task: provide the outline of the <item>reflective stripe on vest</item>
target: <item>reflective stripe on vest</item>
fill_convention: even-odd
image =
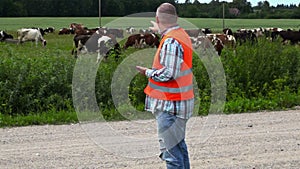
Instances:
[[[188,92],[188,91],[193,89],[193,85],[191,85],[179,88],[174,88],[159,86],[154,84],[150,82],[148,84],[151,88],[162,91],[163,92],[173,93],[177,93]]]
[[[187,69],[189,70],[185,70],[181,72],[180,72],[178,77],[185,76],[191,73],[192,73],[192,69]]]

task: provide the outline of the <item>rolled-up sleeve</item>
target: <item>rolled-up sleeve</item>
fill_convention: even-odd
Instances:
[[[160,53],[160,64],[163,65],[163,68],[156,70],[152,69],[148,69],[146,72],[146,76],[151,78],[156,81],[160,82],[164,82],[172,80],[177,78],[180,72],[181,66],[183,62],[183,49],[181,45],[178,41],[173,38],[167,38],[162,46]]]

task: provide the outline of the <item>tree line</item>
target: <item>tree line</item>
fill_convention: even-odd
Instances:
[[[247,18],[276,19],[300,19],[300,3],[296,4],[271,6],[270,3],[266,0],[261,1],[256,4],[252,4],[246,0],[233,0],[233,2],[225,2],[218,0],[213,0],[208,3],[200,3],[199,0],[186,0],[185,3],[178,3],[178,0],[100,0],[23,0],[1,0],[0,5],[0,17],[76,17],[94,17],[99,16],[99,2],[101,1],[101,16],[125,16],[136,13],[147,12],[154,12],[159,5],[164,2],[168,2],[174,4],[178,10],[178,14],[180,17],[201,18],[223,18],[223,12],[227,18]]]

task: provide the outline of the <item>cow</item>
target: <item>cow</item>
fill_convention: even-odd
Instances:
[[[212,32],[210,28],[202,28],[201,31],[202,33],[207,34],[211,34]]]
[[[224,28],[223,31],[224,34],[229,35],[233,35],[233,33],[232,29],[228,28]]]
[[[260,27],[261,28],[256,28],[248,30],[249,31],[250,31],[255,34],[256,37],[258,38],[264,36],[265,30],[264,28]]]
[[[141,34],[148,34],[153,33],[152,30],[148,29],[140,29],[139,32]]]
[[[266,39],[272,40],[271,35],[272,31],[273,33],[272,29],[274,28],[265,28],[264,34]]]
[[[238,30],[239,31],[233,33],[233,35],[238,43],[240,44],[238,45],[241,45],[246,42],[249,41],[250,41],[250,42],[252,45],[256,43],[258,40],[257,41],[257,36],[250,30],[245,30],[242,29]]]
[[[93,31],[91,32],[88,28],[83,26],[83,24],[73,23],[71,23],[69,27],[70,30],[73,30],[75,35],[91,35],[95,32]]]
[[[205,50],[209,48],[214,47],[215,50],[218,55],[220,56],[222,51],[225,46],[225,45],[221,39],[217,36],[221,36],[218,34],[209,34],[205,35],[200,35],[197,37],[191,37],[192,45],[193,45],[193,49],[198,49],[200,47]]]
[[[156,47],[158,48],[159,46],[160,41],[160,37],[157,35],[153,33],[146,33],[148,34],[144,34],[142,37],[142,43],[141,45],[145,44],[145,46]]]
[[[143,34],[132,34],[134,35],[130,35],[127,39],[123,47],[123,49],[127,49],[128,47],[133,46],[136,48],[137,48],[141,47],[141,43],[143,39],[144,34],[143,36]]]
[[[17,30],[17,31],[19,43],[18,44],[28,41],[34,41],[36,42],[36,46],[38,45],[38,41],[41,41],[42,42],[42,46],[45,47],[47,43],[45,39],[43,37],[41,33],[38,29],[29,29],[24,28]]]
[[[103,59],[107,59],[109,52],[115,51],[116,54],[119,54],[117,50],[120,50],[119,45],[116,40],[114,36],[106,35],[101,34],[98,30],[96,33],[92,35],[75,35],[73,39],[74,42],[74,46],[72,50],[72,55],[75,54],[74,57],[77,58],[79,52],[84,53],[98,53],[97,62],[103,57],[105,58]],[[117,57],[119,56],[114,56]]]
[[[98,52],[97,61],[95,62],[99,63],[99,62],[103,57],[106,60],[110,52],[114,51],[114,50],[116,51],[120,49],[120,45],[112,38],[108,36],[104,35],[99,38],[97,43],[98,45],[97,54]],[[117,60],[117,58],[119,53],[115,56]]]
[[[236,46],[236,39],[233,35],[219,34],[208,34],[206,35],[208,39],[210,39],[214,47],[220,56],[222,50],[225,46],[229,48],[231,48],[235,50]]]
[[[40,31],[41,35],[44,36],[45,34],[45,32],[43,28],[37,27],[32,27],[28,29],[35,29],[39,31]]]
[[[210,39],[215,39],[217,38],[221,40],[223,44],[224,45],[228,47],[235,48],[236,46],[236,39],[233,35],[219,34],[207,34],[207,37]]]
[[[77,53],[78,55],[79,51],[81,51],[85,44],[89,39],[92,36],[90,35],[75,35],[73,39],[73,45],[74,45],[72,50],[71,52],[72,56],[73,54],[76,59],[78,57]]]
[[[13,39],[13,36],[12,35],[7,33],[4,31],[0,31],[0,41],[5,41],[7,39]]]
[[[126,33],[128,34],[132,34],[136,32],[136,29],[133,27],[130,27],[126,28]]]
[[[288,31],[280,31],[279,34],[282,39],[282,42],[284,42],[288,40],[289,40],[292,45],[297,44],[299,41],[300,43],[300,32],[298,31],[286,30]]]
[[[74,30],[73,32],[72,29],[68,28],[61,28],[58,33],[58,35],[70,34],[74,34]]]
[[[216,36],[214,36],[212,40],[212,43],[214,47],[217,52],[218,55],[220,56],[223,49],[225,45],[223,43],[221,39]]]
[[[54,33],[55,29],[54,27],[48,27],[44,29],[44,32],[47,33]]]
[[[73,23],[71,23],[69,27],[69,28],[74,29],[84,29],[84,28],[83,24]]]
[[[269,32],[271,39],[272,42],[276,40],[279,36],[279,34],[282,30],[283,31],[285,30],[281,28],[276,28],[278,27],[274,28],[268,28],[267,31],[269,30],[270,34]]]

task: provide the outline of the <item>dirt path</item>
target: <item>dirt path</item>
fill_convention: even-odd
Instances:
[[[62,168],[96,168],[103,169],[107,168],[120,169],[154,169],[165,168],[165,164],[155,155],[157,152],[155,120],[147,121],[115,122],[103,124],[91,124],[81,125],[77,124],[69,125],[59,125],[55,126],[51,125],[0,129],[0,169],[14,169],[18,168],[33,169],[40,168],[44,169],[51,168],[55,169]],[[214,169],[225,168],[243,168],[250,169],[269,168],[300,169],[300,110],[291,110],[289,111],[249,113],[230,115],[212,115],[205,117],[195,117],[190,120],[187,136],[187,142],[190,150],[191,166],[194,169],[210,168]]]

